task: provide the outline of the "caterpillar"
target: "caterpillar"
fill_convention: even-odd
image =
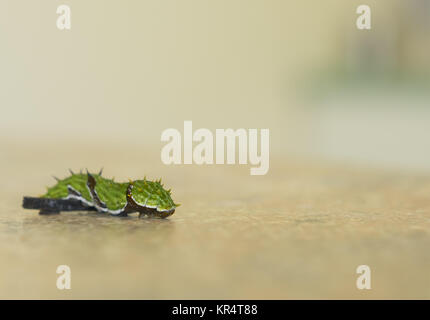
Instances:
[[[47,192],[39,198],[24,198],[24,207],[44,209],[44,204],[50,211],[73,210],[77,210],[74,204],[77,200],[87,210],[94,210],[116,216],[126,216],[130,213],[134,212],[138,212],[139,216],[146,215],[150,217],[165,218],[171,216],[179,205],[174,203],[171,197],[171,190],[165,190],[161,183],[161,179],[157,181],[151,181],[146,179],[131,181],[124,183],[115,182],[114,179],[109,179],[102,177],[102,169],[98,174],[82,173],[75,173],[69,169],[71,174],[68,178],[60,179],[53,177],[58,181],[55,185],[47,189]],[[38,199],[38,204],[32,206],[30,199]],[[50,203],[57,200],[56,205]]]

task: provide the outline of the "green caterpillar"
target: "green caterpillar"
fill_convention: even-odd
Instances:
[[[56,178],[57,182],[55,186],[48,188],[47,193],[41,198],[58,199],[75,199],[81,201],[85,206],[92,207],[100,212],[118,216],[125,216],[129,213],[135,212],[139,212],[139,216],[144,215],[152,217],[165,218],[172,215],[180,204],[175,204],[171,197],[171,191],[164,189],[160,179],[159,181],[139,180],[131,181],[127,183],[118,183],[113,180],[102,177],[102,169],[98,174],[82,173],[73,173],[70,169],[71,175],[63,180]]]

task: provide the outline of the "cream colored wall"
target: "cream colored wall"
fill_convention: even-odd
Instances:
[[[323,1],[237,0],[202,1],[198,0],[94,1],[39,1],[7,0],[0,3],[0,104],[2,112],[0,122],[0,143],[11,143],[18,140],[34,144],[49,140],[60,143],[71,140],[75,145],[101,143],[114,147],[127,143],[140,149],[149,148],[158,153],[161,132],[168,127],[182,128],[183,120],[192,120],[195,127],[220,128],[270,128],[272,153],[291,152],[305,154],[319,145],[314,122],[320,116],[308,107],[316,102],[308,102],[307,84],[320,77],[320,82],[325,82],[320,73],[337,65],[354,67],[354,51],[364,34],[355,29],[356,8],[359,3],[336,0]],[[428,26],[412,23],[416,6],[406,6],[400,1],[382,1],[368,0],[368,4],[372,7],[373,27],[371,35],[377,41],[402,35],[403,43],[394,43],[395,52],[382,48],[380,61],[394,59],[394,65],[428,73]],[[72,31],[59,31],[56,27],[56,7],[63,3],[72,5]],[[345,108],[357,104],[356,97],[344,99]],[[413,101],[403,109],[408,110],[417,103]],[[347,116],[342,121],[354,121],[353,116]],[[425,154],[419,153],[410,157],[422,158]],[[339,152],[343,150],[341,145],[335,145]],[[413,135],[410,139],[415,140],[421,137]],[[370,153],[367,160],[373,161]],[[407,126],[414,127],[413,121]]]
[[[2,110],[1,136],[17,135],[34,138],[40,135],[71,136],[91,134],[100,137],[135,134],[134,139],[158,138],[162,130],[170,126],[179,127],[185,119],[195,120],[196,125],[220,127],[260,127],[281,125],[286,117],[283,110],[296,107],[291,101],[290,85],[301,69],[323,62],[332,51],[330,44],[335,40],[332,30],[339,14],[339,1],[330,1],[323,4],[315,1],[263,1],[259,0],[209,1],[186,0],[178,1],[78,1],[70,2],[72,11],[72,30],[60,32],[56,27],[56,6],[65,1],[5,1],[0,6],[0,34],[2,41],[0,65],[2,72],[0,78]]]

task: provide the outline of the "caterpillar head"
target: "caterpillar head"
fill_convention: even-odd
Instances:
[[[166,190],[161,183],[161,181],[150,181],[146,180],[139,180],[131,182],[128,189],[127,200],[140,214],[140,215],[145,214],[149,216],[161,218],[165,218],[172,215],[174,213],[177,206],[172,199],[170,190]]]

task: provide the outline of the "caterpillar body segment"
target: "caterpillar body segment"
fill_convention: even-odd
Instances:
[[[137,180],[124,183],[119,183],[101,176],[102,171],[97,174],[84,173],[73,173],[72,171],[70,176],[64,179],[58,179],[57,184],[52,187],[48,188],[47,192],[40,198],[45,199],[59,199],[64,200],[71,199],[80,201],[85,207],[92,208],[100,212],[118,216],[125,216],[129,213],[135,212],[139,212],[139,216],[144,215],[152,217],[165,218],[173,214],[178,205],[173,202],[170,191],[164,189],[161,181]]]

